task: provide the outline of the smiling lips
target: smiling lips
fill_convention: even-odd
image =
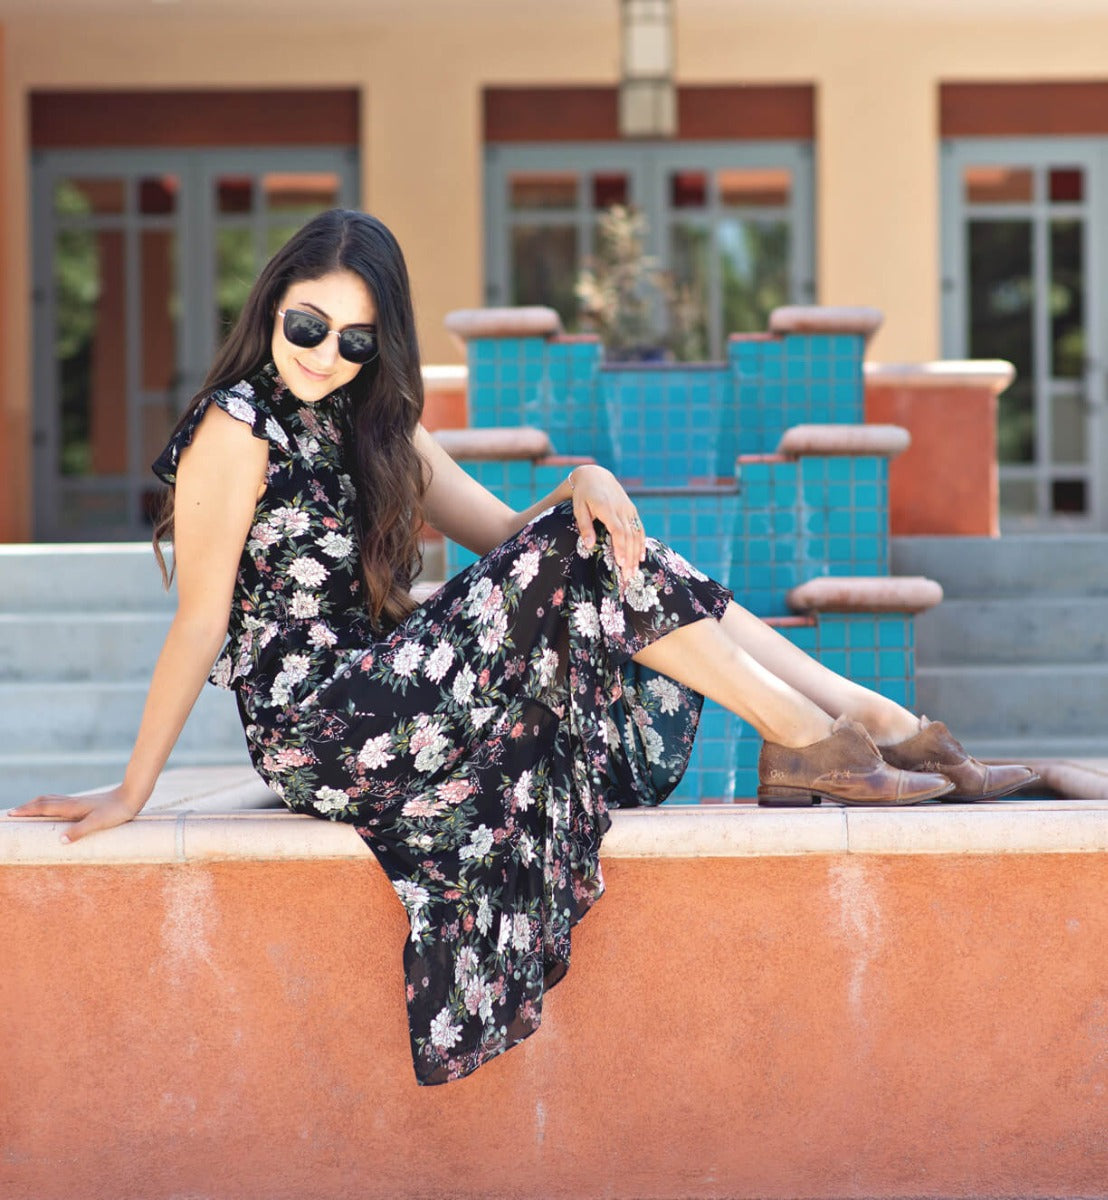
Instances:
[[[325,374],[314,371],[299,360],[295,360],[302,371],[313,380],[318,381],[322,381],[329,377]]]

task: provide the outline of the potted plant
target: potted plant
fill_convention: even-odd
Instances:
[[[659,361],[674,357],[685,360],[704,357],[703,306],[687,285],[676,283],[671,273],[660,268],[655,258],[645,253],[646,220],[642,214],[626,205],[613,205],[598,220],[597,253],[579,273],[576,288],[583,328],[599,334],[610,361],[634,362]]]

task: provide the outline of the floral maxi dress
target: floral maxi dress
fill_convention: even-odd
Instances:
[[[640,570],[625,575],[615,566],[606,532],[590,551],[580,540],[569,503],[555,506],[453,579],[397,626],[382,631],[371,625],[365,609],[354,523],[355,501],[347,457],[352,441],[351,400],[341,389],[311,406],[299,402],[268,364],[251,378],[212,395],[196,409],[153,466],[162,481],[175,483],[177,462],[211,403],[247,425],[270,446],[265,493],[259,502],[238,570],[226,647],[212,670],[211,683],[235,690],[253,765],[291,811],[352,824],[381,863],[406,910],[411,930],[403,953],[411,1044],[418,1082],[431,1085],[462,1077],[532,1033],[540,1024],[543,995],[569,968],[571,929],[604,891],[598,850],[613,807],[659,804],[676,785],[687,763],[703,699],[698,694],[629,661],[639,649],[680,625],[721,615],[731,594],[652,538]]]

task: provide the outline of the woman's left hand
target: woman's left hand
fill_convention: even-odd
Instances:
[[[583,541],[590,549],[596,542],[595,520],[602,521],[610,535],[614,557],[622,571],[629,573],[637,570],[645,555],[645,533],[642,522],[631,499],[613,474],[604,468],[592,463],[575,468],[570,474],[574,515]]]

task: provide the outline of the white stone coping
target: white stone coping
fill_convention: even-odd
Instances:
[[[807,456],[872,456],[892,458],[907,450],[911,442],[910,432],[901,426],[886,424],[802,424],[791,427],[784,432],[776,448],[776,454],[788,458]]]
[[[814,854],[1010,854],[1108,852],[1108,797],[1094,800],[1017,800],[975,804],[930,804],[901,808],[862,809],[825,805],[803,809],[768,809],[749,803],[616,811],[603,847],[603,858],[691,858],[772,857]],[[65,822],[0,817],[0,865],[111,865],[220,861],[299,860],[368,857],[371,853],[351,826],[272,809],[245,806],[276,801],[248,768],[227,768],[209,792],[194,778],[203,772],[168,772],[159,785],[161,808],[154,805],[129,824],[65,845],[59,841]],[[224,806],[236,806],[238,811],[215,811],[220,788]]]
[[[775,335],[812,333],[819,334],[851,333],[862,334],[867,340],[880,328],[884,319],[883,313],[878,309],[866,306],[794,306],[780,306],[771,312],[768,325],[770,332]]]
[[[933,391],[938,389],[975,387],[988,389],[995,393],[1003,392],[1013,381],[1017,372],[1012,364],[1005,360],[943,360],[917,363],[865,363],[863,368],[865,384],[885,387],[910,388]]]
[[[422,379],[425,393],[452,392],[466,388],[468,384],[468,367],[463,364],[436,364],[421,366]]]

